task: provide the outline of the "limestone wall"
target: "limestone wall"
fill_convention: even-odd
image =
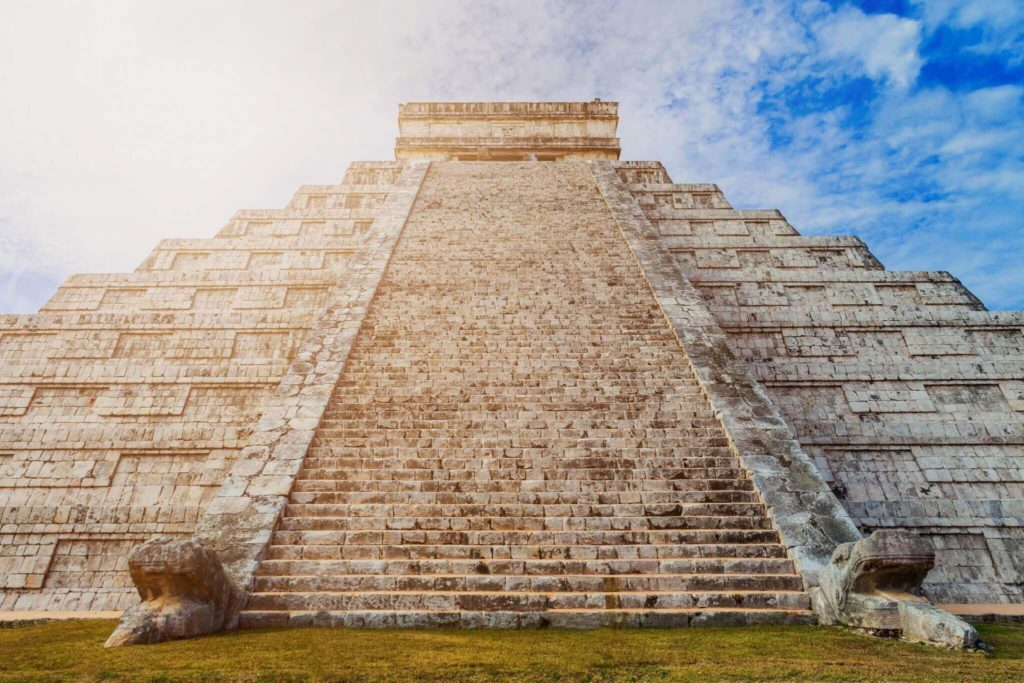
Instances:
[[[364,249],[364,238],[403,165],[399,162],[362,162],[351,165],[340,185],[302,187],[284,210],[240,210],[212,240],[164,240],[134,273],[71,276],[36,315],[0,316],[0,610],[118,610],[137,600],[126,570],[127,549],[156,533],[190,535],[253,429],[260,406],[272,395],[311,326],[323,316],[331,288],[345,284],[347,264]]]
[[[841,501],[864,531],[892,527],[909,528],[931,538],[938,552],[938,565],[925,584],[931,598],[946,603],[1020,601],[1024,596],[1024,313],[993,313],[947,272],[887,272],[857,237],[801,237],[778,210],[736,211],[715,185],[673,184],[658,162],[616,163],[616,169],[690,281],[698,290],[729,337],[734,352],[747,360],[750,371],[764,386]]]

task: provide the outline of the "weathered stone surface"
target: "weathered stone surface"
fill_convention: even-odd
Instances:
[[[934,565],[935,553],[929,541],[915,534],[900,530],[880,530],[857,542],[840,544],[836,549],[829,565],[819,573],[819,586],[813,590],[815,608],[822,623],[846,625],[876,633],[896,633],[909,640],[957,648],[970,648],[978,645],[978,634],[972,626],[956,617],[933,606],[920,596],[920,587],[925,577]]]
[[[128,558],[129,572],[142,601],[125,611],[118,626],[105,643],[106,647],[154,643],[169,640],[189,638],[223,630],[228,623],[229,616],[237,611],[242,596],[231,585],[217,556],[194,541],[157,536],[134,548]]]

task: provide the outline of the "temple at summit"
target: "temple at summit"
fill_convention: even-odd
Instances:
[[[401,104],[394,160],[353,162],[336,184],[302,186],[283,208],[242,209],[210,239],[162,240],[134,272],[70,276],[35,315],[0,315],[0,612],[127,613],[118,642],[145,642],[224,629],[287,625],[565,627],[842,623],[938,643],[963,624],[953,613],[1004,613],[1024,603],[1024,312],[991,312],[948,272],[888,272],[857,237],[802,237],[778,209],[735,210],[716,184],[674,182],[659,161],[621,161],[616,102]],[[173,607],[188,618],[164,618]]]

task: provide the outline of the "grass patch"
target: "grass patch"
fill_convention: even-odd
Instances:
[[[713,628],[681,630],[515,631],[290,629],[240,632],[186,641],[108,650],[101,648],[115,621],[62,621],[0,630],[0,681],[70,680],[229,681],[708,681],[814,680],[819,681],[1024,681],[1024,626],[984,624],[978,628],[984,640],[995,647],[993,655],[945,651],[920,645],[870,638],[844,630],[809,627]]]

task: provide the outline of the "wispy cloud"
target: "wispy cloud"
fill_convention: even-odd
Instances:
[[[859,233],[890,268],[951,270],[993,307],[1024,307],[1020,281],[1024,256],[1024,123],[1019,60],[1024,18],[1018,3],[922,1],[899,16],[836,3],[756,1],[675,2],[207,3],[182,1],[170,3],[7,3],[0,21],[0,83],[6,98],[0,113],[0,310],[33,310],[70,271],[131,270],[161,237],[211,235],[238,207],[281,206],[301,182],[336,182],[348,160],[391,158],[397,102],[421,99],[619,99],[624,157],[663,160],[677,180],[718,182],[737,206],[780,208],[806,233]]]
[[[922,59],[918,52],[921,40],[920,22],[890,14],[869,15],[856,8],[845,6],[838,11],[828,13],[814,24],[815,36],[824,56],[844,60],[848,59],[869,77],[878,80],[885,79],[897,87],[906,88],[913,84],[921,67]]]

